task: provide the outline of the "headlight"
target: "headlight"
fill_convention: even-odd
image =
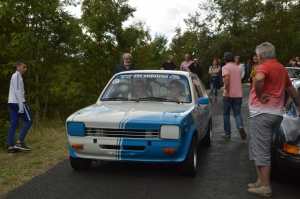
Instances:
[[[179,126],[166,125],[162,125],[164,126],[161,126],[160,133],[160,138],[163,139],[174,139],[178,140],[180,137],[180,131]]]
[[[85,136],[85,127],[84,123],[78,122],[69,122],[68,121],[67,126],[68,135],[73,136]]]
[[[292,145],[285,143],[284,143],[283,147],[283,151],[293,154],[295,154],[299,155],[300,153],[300,147],[298,146]]]

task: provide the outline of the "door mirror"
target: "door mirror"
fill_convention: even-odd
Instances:
[[[203,104],[208,104],[209,103],[209,99],[207,98],[199,98],[198,101],[198,105]]]

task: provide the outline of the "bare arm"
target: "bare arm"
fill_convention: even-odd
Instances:
[[[180,67],[180,70],[183,71],[187,71],[187,69],[186,68]]]
[[[209,74],[212,74],[210,75],[214,74],[218,74],[220,71],[220,69],[219,69],[216,71],[209,70]]]
[[[257,98],[260,99],[263,93],[264,86],[265,74],[261,73],[259,73],[254,77],[255,79],[255,89]]]
[[[183,67],[183,63],[181,63],[179,68],[181,72],[182,71],[186,71],[185,67],[184,69]]]
[[[230,81],[230,75],[228,74],[227,73],[224,77],[224,89],[227,91],[229,91]]]
[[[227,99],[229,96],[229,92],[230,80],[230,76],[231,75],[227,74],[223,76],[224,78],[224,87],[225,93],[224,97]]]
[[[263,93],[264,86],[264,82],[265,78],[266,77],[264,73],[259,73],[254,77],[255,79],[255,89],[256,95],[260,102],[264,104],[269,100],[270,95],[265,93]]]

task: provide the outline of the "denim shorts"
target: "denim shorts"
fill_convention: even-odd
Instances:
[[[255,165],[258,166],[271,166],[271,152],[270,154],[271,146],[271,141],[273,133],[277,131],[280,125],[283,118],[282,116],[269,114],[260,114],[256,116],[255,116],[250,119],[250,130],[249,153],[249,158],[250,160],[254,160]]]

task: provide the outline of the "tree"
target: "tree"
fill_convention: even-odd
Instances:
[[[1,27],[2,37],[2,41],[6,42],[6,58],[1,57],[3,67],[9,65],[14,65],[15,61],[22,58],[28,61],[28,71],[25,80],[27,97],[26,101],[31,104],[31,108],[35,116],[35,120],[39,120],[41,115],[46,116],[47,108],[51,97],[49,94],[50,85],[55,80],[52,75],[55,71],[55,67],[68,61],[70,55],[76,55],[77,49],[71,49],[69,45],[69,39],[74,32],[78,32],[71,28],[79,26],[79,21],[70,16],[62,9],[62,5],[60,1],[47,0],[43,1],[32,1],[20,0],[18,1],[1,1],[0,14],[0,20],[5,22],[10,25]],[[9,76],[15,69],[13,66]],[[6,83],[7,91],[9,85]]]

